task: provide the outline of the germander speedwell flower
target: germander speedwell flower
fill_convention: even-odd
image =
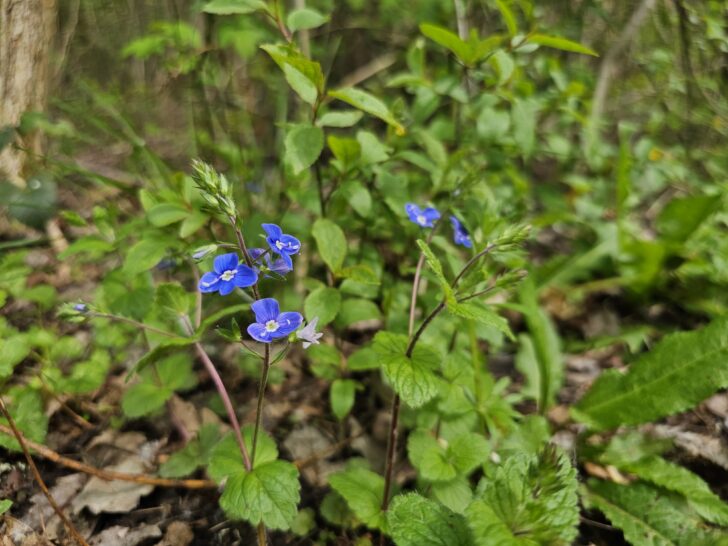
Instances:
[[[322,337],[324,333],[316,332],[318,317],[314,317],[307,325],[296,333],[297,338],[303,341],[302,345],[304,349],[307,349],[310,345],[315,344],[319,344],[318,339]]]
[[[255,302],[251,305],[251,309],[255,314],[256,322],[249,325],[247,331],[252,338],[263,343],[270,343],[276,339],[282,338],[287,336],[299,328],[303,320],[302,314],[295,312],[280,312],[279,305],[277,301],[273,298],[265,298]]]
[[[270,271],[282,276],[293,270],[282,257],[272,260],[270,255],[268,253],[264,258],[267,266]],[[267,251],[261,248],[251,248],[249,253],[253,261],[258,261]]]
[[[237,254],[233,253],[230,253],[218,256],[214,259],[213,266],[214,271],[205,273],[200,280],[199,285],[200,292],[207,293],[219,291],[220,295],[229,295],[236,287],[241,288],[249,287],[257,283],[258,276],[255,270],[240,262]]]
[[[300,241],[296,238],[288,234],[284,234],[279,226],[274,224],[261,224],[267,235],[266,240],[273,252],[279,254],[289,268],[292,269],[292,259],[289,257],[298,253],[301,247]]]
[[[440,218],[440,214],[434,207],[428,207],[423,210],[413,203],[407,203],[405,206],[405,210],[408,215],[410,220],[421,227],[425,227],[430,228],[434,227],[434,222]]]
[[[472,248],[472,242],[468,233],[468,232],[459,220],[453,215],[449,216],[453,229],[453,239],[455,243],[466,247],[467,248]]]

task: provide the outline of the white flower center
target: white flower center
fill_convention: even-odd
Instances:
[[[233,279],[237,273],[237,269],[233,270],[228,270],[226,271],[220,276],[221,280],[225,281],[229,281]]]
[[[427,222],[427,218],[423,215],[418,215],[416,218],[418,224],[423,225],[425,225]]]
[[[283,247],[284,249],[285,244],[283,243],[279,240],[278,239],[275,243],[276,248],[279,250],[281,250]]]
[[[278,330],[279,329],[279,325],[277,321],[273,320],[269,320],[269,321],[265,323],[265,330],[268,332],[274,332]]]

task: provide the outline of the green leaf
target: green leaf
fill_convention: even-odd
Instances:
[[[475,321],[479,323],[499,331],[511,339],[516,340],[509,326],[508,321],[484,305],[479,303],[471,302],[458,303],[457,301],[452,303],[448,303],[447,308],[451,313],[457,316]]]
[[[13,503],[11,500],[7,499],[1,499],[0,502],[0,517],[4,514],[12,507]]]
[[[147,217],[152,225],[159,227],[166,226],[184,219],[192,213],[183,206],[184,205],[173,203],[161,203],[152,206],[147,212]]]
[[[284,46],[277,44],[267,44],[259,47],[267,52],[283,72],[287,81],[292,88],[304,101],[313,106],[324,91],[324,77],[319,63],[311,60],[306,57],[292,45]]]
[[[469,546],[473,543],[464,517],[452,512],[443,506],[416,493],[395,496],[387,515],[389,531],[397,546]]]
[[[424,240],[418,239],[417,244],[425,258],[428,265],[434,273],[443,291],[446,301],[450,304],[456,304],[452,288],[445,277],[442,266],[439,260]]]
[[[439,384],[439,379],[433,372],[439,368],[441,357],[438,352],[427,345],[421,342],[416,345],[411,358],[405,354],[409,339],[404,335],[387,332],[378,332],[375,337],[373,346],[380,358],[385,376],[396,393],[409,405],[414,408],[421,406],[436,396]]]
[[[30,353],[32,347],[28,342],[25,335],[19,334],[0,341],[0,379],[4,379],[12,375],[14,367],[25,359]]]
[[[728,354],[728,316],[715,320],[699,331],[675,333],[667,336],[630,366],[626,375],[614,370],[604,371],[587,393],[571,411],[575,418],[595,429],[606,429],[626,425],[645,423],[691,408],[720,389],[728,386],[728,369],[725,365]]]
[[[348,327],[357,322],[379,320],[381,317],[381,313],[377,305],[370,300],[359,298],[351,298],[343,301],[339,314],[336,320],[336,325],[344,328]]]
[[[299,8],[290,12],[286,20],[288,28],[293,32],[299,30],[316,28],[328,22],[330,18],[313,9],[309,8]]]
[[[123,269],[124,273],[130,275],[134,275],[150,269],[153,267],[166,255],[168,246],[166,242],[150,238],[139,241],[130,248],[126,256]]]
[[[426,431],[419,431],[410,435],[408,442],[408,451],[410,459],[423,478],[429,481],[439,482],[452,480],[457,477],[467,476],[481,464],[485,462],[490,452],[490,447],[487,441],[480,435],[470,432],[464,433],[457,436],[449,443],[442,439],[437,439]]]
[[[197,468],[207,465],[211,455],[212,449],[220,438],[220,434],[218,425],[209,423],[202,426],[198,432],[197,437],[193,439],[182,449],[174,453],[160,466],[159,470],[160,476],[170,478],[179,478],[187,476],[193,473]]]
[[[518,31],[516,18],[508,4],[505,0],[496,0],[496,5],[499,10],[508,30],[509,35],[512,36],[516,35]]]
[[[598,57],[599,55],[593,50],[574,41],[563,38],[550,36],[536,33],[528,35],[528,42],[560,50],[584,54]]]
[[[316,125],[323,127],[329,127],[344,128],[354,126],[363,116],[363,112],[356,110],[343,110],[339,111],[331,111],[327,112],[318,118]]]
[[[719,208],[723,196],[717,195],[699,195],[672,199],[660,213],[656,221],[656,226],[662,236],[674,242],[684,243],[700,226],[708,218]]]
[[[297,515],[297,506],[300,499],[300,486],[297,468],[289,462],[276,460],[257,465],[251,472],[241,471],[230,476],[225,484],[224,490],[219,502],[226,514],[232,518],[245,520],[255,526],[262,522],[267,528],[286,530],[291,526]]]
[[[178,283],[162,283],[157,286],[155,298],[156,304],[160,306],[164,312],[170,315],[173,319],[178,320],[180,317],[187,316],[194,301],[194,295],[188,292]]]
[[[167,338],[142,357],[126,375],[126,380],[145,369],[149,365],[158,361],[163,358],[183,349],[197,342],[196,338],[191,338],[177,337],[175,338]]]
[[[526,321],[531,337],[538,367],[539,407],[546,408],[551,406],[555,402],[555,397],[562,385],[564,373],[564,365],[561,353],[559,336],[549,317],[539,305],[534,282],[527,278],[521,285],[519,296],[522,304],[520,308]]]
[[[404,127],[396,119],[393,114],[389,109],[381,100],[367,92],[356,88],[351,87],[337,90],[329,91],[330,96],[347,103],[358,109],[382,120],[394,128],[398,135],[404,135],[406,131]]]
[[[312,234],[317,244],[319,254],[331,271],[335,274],[342,268],[347,252],[347,242],[344,233],[339,226],[330,220],[323,218],[318,218],[314,224],[312,230]]]
[[[203,320],[195,333],[195,337],[198,338],[207,330],[218,323],[222,319],[234,314],[244,311],[248,311],[250,307],[250,303],[244,303],[227,306],[220,310],[210,315]]]
[[[249,14],[259,10],[268,11],[268,8],[265,2],[261,0],[212,0],[203,6],[202,11],[208,13],[222,15]]]
[[[514,99],[512,106],[511,113],[513,125],[513,137],[520,150],[526,157],[530,156],[534,149],[535,144],[537,117],[537,103],[532,99]]]
[[[334,490],[345,499],[348,505],[357,517],[369,528],[386,530],[386,516],[381,509],[384,492],[384,478],[378,474],[357,466],[351,466],[344,470],[329,476],[329,483]]]
[[[342,172],[347,172],[360,156],[361,150],[361,145],[357,140],[350,138],[343,138],[332,135],[327,138],[327,145],[334,155],[338,162],[333,164]]]
[[[479,494],[466,510],[466,515],[477,546],[510,545],[569,545],[576,537],[579,520],[576,473],[567,456],[548,447],[540,456],[518,453],[508,458],[503,465],[497,468],[492,478],[484,478],[479,487]]]
[[[25,438],[38,443],[43,443],[47,434],[48,420],[45,414],[42,399],[38,391],[25,387],[10,389],[9,397],[4,397],[9,412],[18,428]],[[15,451],[20,451],[20,447],[15,438],[4,434],[0,434],[0,447]],[[0,424],[9,425],[4,417],[0,417]],[[10,397],[10,403],[7,402]]]
[[[213,480],[220,482],[233,475],[245,471],[244,463],[234,434],[229,431],[212,449],[209,462],[208,473]],[[275,443],[266,433],[261,431],[258,436],[257,446],[254,464],[254,468],[278,459],[278,450]],[[252,457],[252,451],[254,429],[253,425],[247,425],[241,428],[244,443],[250,456]]]
[[[427,23],[422,23],[419,28],[423,35],[449,50],[457,57],[466,64],[470,64],[472,57],[472,50],[469,44],[461,39],[458,35],[447,29]]]
[[[318,326],[322,327],[334,320],[341,306],[341,295],[338,289],[322,286],[310,293],[307,297],[304,303],[304,308],[305,316],[312,320],[315,316],[319,318]]]
[[[150,414],[160,409],[173,394],[172,390],[147,381],[142,381],[133,385],[124,393],[121,404],[124,414],[130,418],[135,418]]]
[[[706,482],[697,475],[681,466],[667,461],[660,456],[651,456],[627,464],[617,465],[621,469],[636,475],[641,479],[684,496],[692,508],[705,519],[719,525],[728,526],[728,505],[712,491]]]
[[[304,170],[310,167],[318,158],[324,146],[324,134],[321,128],[306,124],[299,124],[293,126],[286,135],[284,144],[285,148],[285,159],[292,167],[294,174],[298,175]]]
[[[330,401],[333,412],[337,419],[341,421],[346,417],[351,410],[355,401],[355,396],[358,382],[350,379],[337,379],[331,384],[330,395]]]
[[[653,546],[714,545],[725,544],[725,535],[704,530],[701,520],[692,512],[683,499],[641,482],[636,482],[626,486],[599,480],[590,480],[587,487],[582,489],[582,498],[587,506],[595,507],[604,513],[613,525],[621,529],[627,541],[635,546]]]
[[[378,353],[373,347],[365,347],[356,351],[349,356],[347,360],[347,368],[353,371],[365,371],[367,370],[378,369],[380,365]]]

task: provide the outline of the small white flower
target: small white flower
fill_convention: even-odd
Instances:
[[[299,330],[296,334],[297,338],[303,340],[303,348],[306,349],[313,344],[319,344],[318,339],[324,335],[320,332],[316,332],[316,328],[318,320],[318,317],[314,317],[305,327]]]

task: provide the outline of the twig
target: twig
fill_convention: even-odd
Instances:
[[[107,481],[124,481],[162,487],[177,487],[189,489],[196,489],[217,488],[216,483],[210,480],[194,479],[179,480],[162,478],[140,474],[133,474],[102,469],[65,457],[45,445],[34,442],[26,438],[20,433],[25,445],[32,449],[39,455],[45,459],[71,469],[91,475]],[[12,436],[16,435],[10,427],[0,424],[0,433]]]
[[[23,437],[6,407],[4,401],[0,397],[0,409],[7,420],[13,434],[18,442],[38,484],[54,511],[62,521],[67,528],[69,532],[80,546],[89,546],[85,539],[82,537],[73,524],[65,515],[51,494],[41,476],[34,462]]]

